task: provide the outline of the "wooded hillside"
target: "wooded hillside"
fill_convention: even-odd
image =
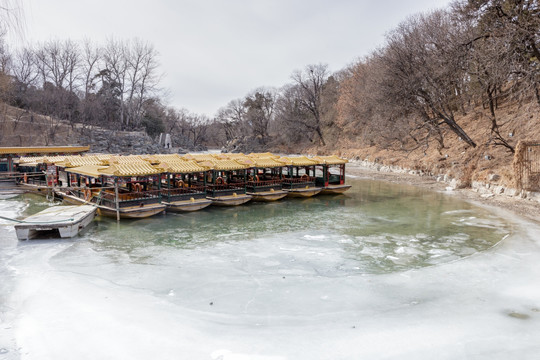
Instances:
[[[338,152],[342,155],[441,173],[449,172],[467,182],[474,176],[482,177],[497,169],[502,177],[511,181],[510,163],[518,140],[539,139],[540,81],[540,6],[538,0],[457,0],[448,8],[412,16],[387,33],[385,42],[376,50],[333,74],[325,64],[313,64],[291,73],[290,82],[279,89],[260,87],[241,98],[232,100],[211,117],[167,106],[159,86],[160,75],[158,53],[152,46],[139,40],[123,41],[112,40],[102,45],[59,40],[20,49],[0,48],[0,91],[4,102],[27,111],[28,116],[38,113],[65,120],[75,128],[98,126],[116,130],[144,129],[151,137],[163,132],[172,133],[173,142],[183,147],[201,145],[245,152],[270,150],[291,153],[309,152],[313,153]],[[4,112],[0,126],[15,120]],[[46,130],[48,140],[54,139],[55,128]],[[10,142],[9,137],[0,137],[0,143]]]

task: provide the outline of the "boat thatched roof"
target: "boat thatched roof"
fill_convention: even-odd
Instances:
[[[266,153],[250,153],[248,156],[256,158],[273,158],[275,159],[280,157],[279,155],[275,155],[275,154],[268,152],[264,152]]]
[[[296,157],[281,157],[275,160],[282,163],[285,165],[302,166],[307,166],[316,165],[319,163],[318,162],[305,156],[300,156]]]
[[[254,167],[261,168],[269,168],[282,167],[285,165],[284,164],[272,158],[257,158],[253,159],[254,163]]]
[[[317,156],[312,159],[314,160],[321,164],[333,165],[342,164],[348,163],[348,160],[346,159],[341,158],[335,155],[330,155],[332,156]]]
[[[185,160],[177,161],[179,160],[172,162],[163,162],[155,166],[159,170],[163,172],[173,173],[177,174],[188,173],[194,173],[203,172],[209,169],[193,160]]]
[[[19,164],[32,165],[34,165],[44,163],[44,160],[45,156],[34,156],[32,157],[20,157],[19,160]]]
[[[154,167],[147,162],[143,161],[144,162],[135,162],[118,164],[113,164],[106,168],[100,171],[103,175],[123,177],[130,176],[144,176],[158,174],[164,172]]]
[[[68,172],[97,178],[105,174],[99,171],[107,168],[107,166],[101,165],[90,164],[86,164],[81,166],[76,167],[72,167],[65,170]]]
[[[215,156],[221,159],[233,159],[244,158],[248,156],[242,153],[222,153]]]
[[[199,162],[199,164],[206,167],[210,169],[219,170],[236,170],[245,169],[251,166],[246,165],[234,160],[224,160],[212,159],[214,160],[209,160],[201,162]]]
[[[218,159],[212,154],[207,154],[187,154],[182,157],[183,159],[188,160],[194,160],[199,162],[206,161],[212,161]]]
[[[55,163],[56,165],[61,166],[68,168],[77,167],[85,165],[104,165],[104,161],[95,156],[67,156],[63,161]]]
[[[142,157],[154,164],[157,164],[165,162],[167,163],[171,162],[184,161],[184,159],[178,154],[155,154],[151,155],[147,155]]]
[[[44,154],[67,153],[77,153],[89,151],[90,147],[88,146],[46,146],[42,147],[0,147],[0,154],[16,154],[20,155],[27,154]]]
[[[108,163],[112,165],[113,164],[122,164],[141,163],[145,163],[149,164],[149,161],[145,160],[141,155],[125,155],[123,156],[112,156],[108,159]]]

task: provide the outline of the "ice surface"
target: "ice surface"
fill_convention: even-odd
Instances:
[[[367,204],[341,213],[339,218],[324,219],[335,209],[325,199],[309,203],[321,217],[311,221],[305,213],[295,218],[287,211],[298,212],[291,202],[260,208],[274,217],[251,220],[258,215],[256,206],[228,211],[212,209],[202,213],[122,223],[100,219],[76,240],[61,241],[17,242],[14,231],[2,227],[0,238],[0,350],[0,359],[220,359],[225,360],[346,359],[534,359],[540,351],[540,261],[540,227],[501,213],[490,215],[476,209],[421,215],[423,226],[409,223],[398,215],[384,215],[381,203],[389,196],[378,198],[368,215]],[[24,201],[0,200],[0,213],[15,217],[25,210]],[[393,225],[376,232],[371,219],[390,218]],[[218,218],[216,228],[205,220]],[[509,219],[510,225],[496,222],[503,218]],[[446,232],[436,222],[452,228]],[[500,239],[509,234],[501,243],[488,236]],[[294,206],[308,206],[301,202]]]

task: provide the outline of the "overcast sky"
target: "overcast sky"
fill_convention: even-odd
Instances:
[[[412,14],[448,6],[449,0],[204,0],[99,0],[85,1],[63,0],[23,0],[26,28],[25,41],[31,43],[57,39],[70,39],[78,41],[87,38],[103,45],[108,38],[127,39],[138,38],[153,45],[159,54],[160,70],[163,75],[161,86],[169,90],[168,105],[213,116],[219,108],[261,86],[280,87],[290,82],[290,73],[309,64],[326,63],[331,71],[337,71],[384,44],[384,34]]]

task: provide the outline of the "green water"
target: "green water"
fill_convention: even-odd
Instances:
[[[112,219],[99,217],[81,237],[89,242],[92,249],[115,259],[136,263],[155,263],[164,252],[185,253],[223,246],[220,255],[224,258],[263,252],[270,254],[276,261],[281,262],[292,253],[288,247],[294,246],[295,256],[324,274],[375,273],[387,273],[423,267],[457,260],[491,248],[512,231],[507,222],[488,211],[446,195],[412,187],[372,181],[350,179],[351,189],[344,195],[318,196],[307,199],[286,199],[272,203],[252,203],[232,208],[212,207],[193,213],[159,215],[148,219],[122,221],[118,224]],[[27,195],[22,199],[30,204],[25,213],[33,213],[48,205],[47,201]],[[321,260],[320,256],[332,259],[328,264]],[[261,265],[261,271],[273,271]]]

